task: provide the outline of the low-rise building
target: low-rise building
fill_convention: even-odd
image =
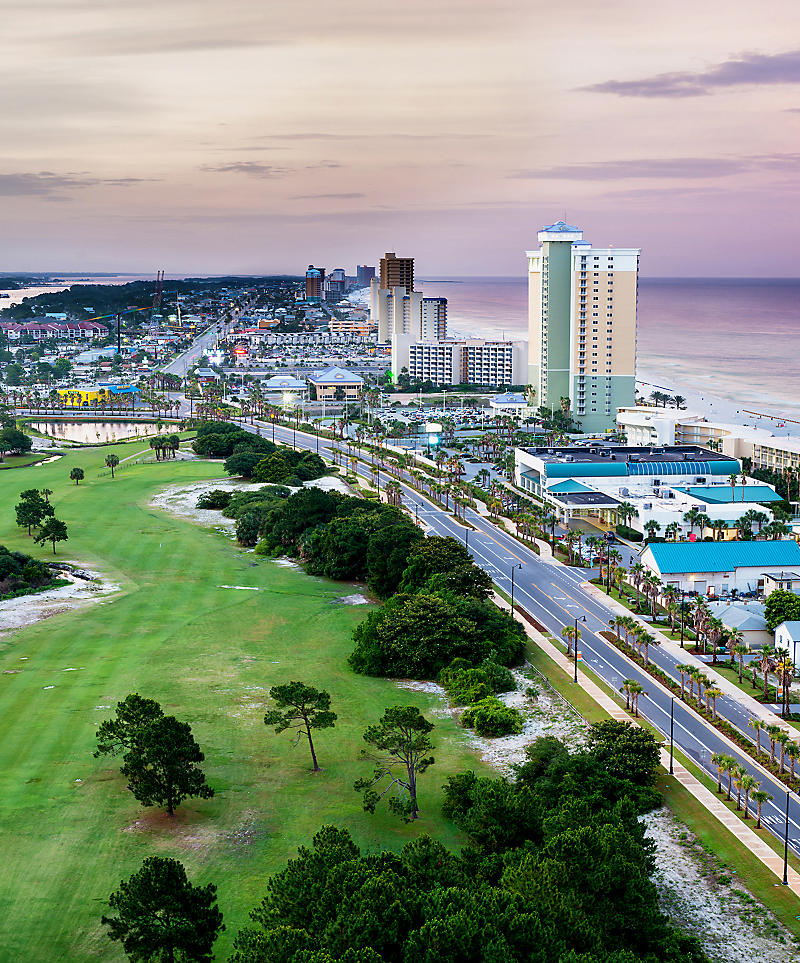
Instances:
[[[800,667],[800,621],[792,620],[783,622],[776,628],[774,637],[775,647],[789,650],[789,657],[795,665],[795,674],[798,675],[798,667]]]
[[[765,619],[763,602],[748,602],[729,599],[710,602],[708,606],[712,616],[720,620],[726,629],[741,632],[743,644],[753,647],[759,647],[772,644],[773,638]]]
[[[618,408],[616,425],[625,432],[628,443],[634,445],[657,445],[694,444],[706,447],[715,447],[721,452],[733,457],[750,459],[754,468],[762,468],[780,472],[790,469],[800,469],[800,439],[789,436],[779,436],[767,429],[732,423],[710,421],[698,413],[658,407],[641,405]]]
[[[692,510],[714,521],[727,522],[732,536],[736,522],[747,510],[757,508],[769,523],[773,514],[762,504],[781,500],[770,485],[742,478],[739,460],[695,446],[636,447],[597,444],[588,446],[517,448],[515,452],[515,479],[518,486],[553,506],[563,521],[578,516],[592,516],[606,524],[624,523],[643,533],[651,520],[663,534],[669,524],[677,526],[676,535],[695,535],[695,526],[683,519]],[[620,505],[633,507],[633,514],[626,514]],[[730,485],[734,474],[738,483]]]
[[[529,404],[524,394],[512,392],[506,392],[490,398],[490,406],[496,415],[501,416],[509,416],[519,421],[529,416],[533,410]]]
[[[358,375],[337,366],[333,366],[309,376],[308,381],[315,389],[317,400],[329,402],[340,401],[354,401],[360,399],[363,388],[363,379]]]
[[[785,540],[749,541],[652,543],[647,545],[641,554],[641,562],[667,585],[673,585],[682,590],[710,596],[726,595],[733,592],[763,594],[765,587],[765,576],[793,568],[800,568],[800,545],[792,539]]]

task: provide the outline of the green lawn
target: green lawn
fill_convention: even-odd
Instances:
[[[218,464],[170,462],[132,467],[115,477],[98,477],[106,452],[102,448],[72,452],[53,464],[3,474],[0,489],[0,542],[44,558],[53,556],[15,527],[13,507],[21,488],[51,487],[57,514],[69,524],[70,540],[58,546],[58,556],[96,566],[124,587],[121,596],[81,611],[65,613],[0,640],[0,849],[0,958],[7,960],[120,960],[124,957],[99,926],[106,896],[150,853],[179,856],[193,880],[216,882],[228,930],[218,944],[217,959],[226,958],[234,935],[263,891],[264,877],[279,866],[325,822],[345,825],[365,848],[398,847],[413,835],[429,831],[454,847],[463,841],[439,813],[440,785],[448,774],[477,764],[464,732],[449,719],[435,719],[436,764],[421,780],[422,821],[410,828],[385,813],[363,814],[351,783],[369,768],[359,757],[362,729],[390,704],[413,703],[432,714],[437,702],[427,695],[401,691],[391,682],[354,676],[345,665],[351,631],[367,609],[331,603],[349,587],[306,576],[239,549],[227,538],[147,507],[150,496],[164,485],[218,476]],[[206,757],[206,773],[217,794],[212,800],[186,803],[174,819],[141,807],[128,792],[113,761],[92,759],[94,729],[117,701],[133,690],[160,700],[165,709],[190,722]],[[323,774],[309,774],[307,752],[286,733],[278,737],[262,724],[266,689],[273,683],[295,678],[330,689],[339,719],[336,729],[321,734],[317,743]],[[121,459],[143,447],[137,441],[112,448]],[[76,487],[67,476],[74,465],[85,469],[86,481]],[[222,585],[258,587],[259,591],[230,590]]]

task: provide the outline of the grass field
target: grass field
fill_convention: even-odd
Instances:
[[[364,814],[351,784],[370,767],[360,760],[361,731],[390,704],[407,703],[434,710],[432,697],[400,690],[390,682],[354,676],[345,666],[352,628],[367,610],[333,603],[348,587],[312,578],[240,550],[229,539],[147,507],[152,494],[166,485],[218,476],[220,466],[201,462],[170,462],[132,467],[115,478],[99,477],[106,450],[78,450],[51,464],[0,475],[0,543],[51,559],[50,547],[38,548],[14,523],[13,505],[21,488],[49,487],[57,514],[69,524],[70,540],[58,546],[58,556],[96,567],[123,587],[119,596],[79,611],[66,612],[0,641],[0,960],[123,960],[98,923],[108,894],[150,853],[179,856],[193,880],[216,882],[227,929],[217,946],[217,959],[225,959],[234,935],[262,893],[265,876],[278,867],[325,822],[345,825],[365,848],[400,847],[410,836],[429,831],[454,847],[462,841],[439,813],[440,785],[448,774],[477,765],[464,732],[449,719],[435,720],[436,765],[422,778],[420,792],[423,819],[411,828],[385,813]],[[206,757],[206,773],[217,794],[212,800],[184,803],[175,819],[141,807],[127,790],[114,761],[92,759],[95,728],[117,701],[133,690],[161,701],[166,710],[190,722]],[[340,723],[317,739],[323,774],[309,774],[307,752],[286,733],[278,737],[262,723],[266,691],[271,684],[295,678],[330,689]],[[112,449],[121,458],[146,447],[139,441]],[[76,464],[85,470],[86,480],[76,487],[67,476]],[[257,587],[259,591],[236,590],[223,585]]]

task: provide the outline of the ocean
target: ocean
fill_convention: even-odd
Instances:
[[[732,418],[745,409],[800,420],[798,341],[800,334],[800,279],[639,278],[637,379],[645,383],[644,394],[656,386],[684,395],[697,405]],[[462,278],[422,280],[419,285],[427,297],[448,297],[448,325],[451,337],[465,335],[527,339],[527,278]]]

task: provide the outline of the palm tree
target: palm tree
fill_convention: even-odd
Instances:
[[[750,798],[757,804],[757,814],[756,829],[761,828],[762,807],[766,803],[773,800],[774,797],[764,790],[759,789],[755,789],[750,792]]]
[[[717,718],[716,711],[716,699],[723,696],[724,692],[720,689],[712,686],[712,687],[706,689],[705,695],[707,704],[711,703],[712,719],[715,723]]]
[[[737,790],[736,808],[739,812],[741,809],[741,796],[743,788],[743,780],[748,777],[746,770],[737,764],[733,772],[733,780]]]
[[[692,533],[697,522],[702,513],[697,508],[692,508],[683,515],[683,520],[690,525],[690,534]]]
[[[647,534],[647,540],[652,541],[656,538],[657,532],[661,530],[661,525],[655,520],[652,519],[645,523],[644,527]]]
[[[763,674],[763,698],[766,703],[768,696],[768,674],[773,664],[774,650],[771,646],[765,645],[761,651],[758,662],[759,668]]]
[[[790,770],[791,778],[795,779],[795,764],[797,759],[800,758],[800,744],[793,742],[788,742],[785,748],[785,751],[790,760]]]
[[[735,491],[738,479],[738,473],[734,472],[728,476],[728,481],[731,487],[732,495],[731,500],[735,503]]]
[[[748,810],[749,798],[752,791],[757,790],[760,784],[757,779],[746,773],[745,775],[741,776],[739,782],[741,788],[744,793],[744,819],[749,819]]]
[[[728,755],[724,771],[728,778],[726,798],[726,801],[730,801],[731,797],[732,781],[740,767],[734,758]]]
[[[639,612],[640,604],[640,594],[642,579],[647,571],[646,567],[638,561],[630,567],[630,573],[633,579],[637,594],[636,599],[636,608]]]
[[[675,669],[680,673],[681,689],[681,700],[685,700],[685,685],[686,677],[690,675],[693,670],[693,666],[686,664],[676,664]]]
[[[756,718],[751,718],[748,723],[748,726],[754,730],[756,738],[756,756],[760,753],[761,749],[760,742],[760,735],[761,731],[766,729],[766,724],[763,720]]]
[[[632,691],[631,687],[636,685],[636,681],[631,679],[625,679],[620,690],[625,693],[626,699],[626,711],[631,711],[631,697]]]
[[[641,694],[648,694],[644,692],[643,686],[634,680],[629,686],[631,695],[631,702],[634,715],[638,718],[639,715],[638,710],[638,699]]]
[[[673,541],[677,541],[678,531],[679,527],[677,522],[671,522],[666,526],[665,531],[665,538],[668,540],[672,539]]]
[[[649,662],[648,655],[650,646],[656,646],[660,644],[659,640],[651,634],[643,630],[639,637],[642,646],[644,662],[645,666],[648,666]]]
[[[768,724],[764,727],[770,742],[770,763],[774,765],[775,763],[775,745],[783,731],[780,726],[773,724]]]
[[[567,648],[567,657],[571,657],[573,641],[577,644],[578,637],[580,639],[580,630],[576,630],[574,626],[568,625],[561,629],[561,638],[565,641]]]
[[[716,752],[712,754],[711,760],[712,764],[716,767],[718,775],[717,793],[722,794],[722,787],[721,783],[723,774],[726,771],[727,761],[732,758],[723,753]]]
[[[613,617],[607,622],[612,631],[616,631],[617,642],[621,641],[621,637],[620,633],[622,626],[621,622],[623,617]]]
[[[639,513],[637,508],[631,503],[626,501],[621,501],[616,510],[617,516],[621,518],[624,526],[628,527],[628,521],[634,517],[638,517]]]
[[[112,479],[114,478],[114,471],[116,467],[119,463],[119,458],[113,454],[108,454],[105,459],[105,464],[111,469]]]

